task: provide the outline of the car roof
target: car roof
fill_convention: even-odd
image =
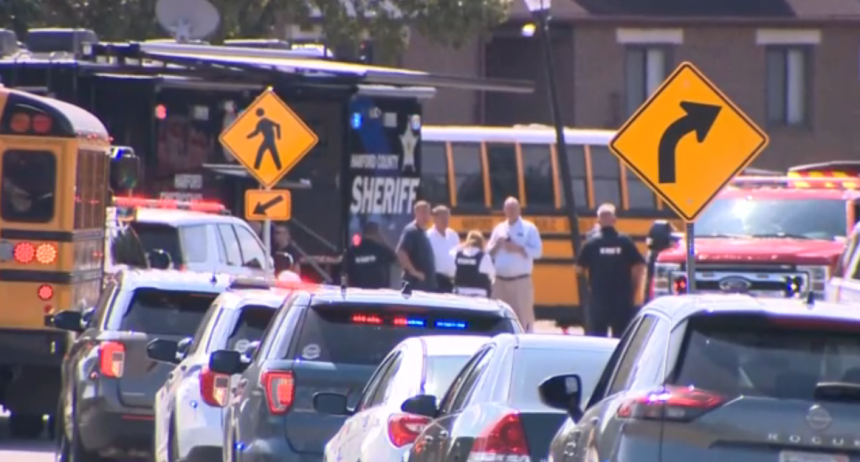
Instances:
[[[512,345],[522,349],[544,349],[563,348],[561,349],[573,348],[583,350],[597,350],[602,351],[614,349],[618,342],[618,339],[601,337],[572,335],[546,334],[519,334],[503,333],[495,336],[493,340],[502,345]]]
[[[658,313],[669,319],[672,325],[676,325],[693,316],[705,314],[730,313],[742,314],[744,313],[780,316],[807,317],[811,318],[837,320],[860,321],[860,304],[854,303],[836,303],[821,301],[815,301],[811,304],[807,304],[804,300],[793,298],[760,298],[739,294],[708,294],[704,295],[670,295],[657,298],[643,309],[646,312]]]
[[[229,285],[231,277],[226,275],[188,271],[152,269],[137,269],[127,268],[119,271],[116,278],[121,280],[123,288],[130,289],[141,287],[152,288],[175,291],[202,292],[210,292],[219,293],[224,291]]]
[[[239,290],[231,289],[222,293],[219,298],[222,303],[222,308],[229,310],[237,310],[249,305],[256,305],[270,308],[274,310],[280,308],[290,291],[282,290],[252,289],[243,289]]]
[[[211,223],[233,223],[242,222],[237,217],[196,211],[164,209],[150,208],[139,208],[136,212],[134,221],[144,223],[163,224],[175,227]]]
[[[426,356],[460,356],[467,355],[471,356],[476,350],[488,342],[490,338],[486,336],[468,335],[428,335],[409,338],[403,341],[406,343],[421,343]]]
[[[511,308],[503,302],[491,299],[478,297],[472,297],[416,291],[406,294],[400,291],[389,289],[372,289],[345,288],[323,285],[315,289],[306,291],[312,298],[312,304],[325,303],[382,304],[409,306],[462,309],[483,312],[504,312],[513,314]]]

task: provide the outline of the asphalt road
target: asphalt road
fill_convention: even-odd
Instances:
[[[33,441],[11,440],[8,433],[8,422],[5,413],[0,412],[0,461],[19,462],[53,462],[55,458],[54,450],[55,446],[53,441],[49,441],[46,437]],[[537,331],[541,333],[561,333],[560,329],[556,328],[552,322],[541,321],[537,323]],[[578,327],[570,330],[569,334],[574,335],[581,335],[582,331]]]

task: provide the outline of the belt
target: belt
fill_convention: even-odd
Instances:
[[[531,274],[522,274],[524,275],[512,276],[508,277],[504,276],[500,276],[498,274],[495,278],[503,281],[511,281],[523,279],[532,277],[531,276]]]

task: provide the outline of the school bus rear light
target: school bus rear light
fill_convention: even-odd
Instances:
[[[54,294],[54,290],[52,286],[48,285],[43,285],[38,288],[37,294],[39,298],[43,301],[48,301],[52,298]]]
[[[58,252],[56,247],[54,245],[46,243],[42,243],[36,247],[35,256],[36,260],[40,263],[45,265],[52,264],[56,261]]]
[[[36,255],[36,249],[34,245],[28,242],[20,242],[15,245],[14,250],[14,258],[16,262],[23,264],[29,264],[35,259]]]

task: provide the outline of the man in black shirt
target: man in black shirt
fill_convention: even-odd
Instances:
[[[390,278],[391,266],[397,258],[393,250],[384,243],[377,223],[370,222],[366,224],[363,234],[358,244],[354,243],[347,250],[344,261],[349,286],[369,289],[390,288]]]
[[[641,284],[645,269],[645,261],[633,242],[627,235],[621,234],[615,229],[615,206],[605,203],[598,208],[598,221],[600,231],[591,235],[583,245],[577,257],[577,271],[587,271],[591,298],[585,311],[586,325],[586,335],[606,336],[610,326],[614,337],[619,338],[633,317],[642,294]]]
[[[417,201],[413,208],[415,220],[404,227],[396,251],[398,260],[403,269],[403,280],[411,285],[413,290],[435,291],[437,287],[436,280],[435,257],[429,240],[426,231],[431,221],[431,211],[429,203],[425,201]]]
[[[289,227],[285,224],[275,224],[272,229],[273,233],[271,242],[272,250],[271,252],[275,263],[276,274],[286,270],[297,272],[299,271],[300,254],[292,240]]]

